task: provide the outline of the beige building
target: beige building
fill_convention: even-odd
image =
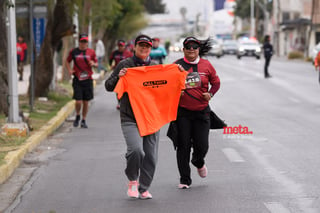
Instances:
[[[277,55],[283,56],[287,56],[290,52],[295,51],[300,51],[306,53],[311,51],[307,48],[312,49],[320,40],[320,0],[273,0],[273,12],[270,23],[269,27],[271,34],[273,37],[273,41]],[[311,17],[312,12],[314,12],[313,18]],[[314,7],[311,6],[314,2]],[[311,21],[313,23],[311,26]],[[311,9],[314,8],[314,11]]]

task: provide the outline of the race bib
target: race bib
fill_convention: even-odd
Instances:
[[[79,79],[80,81],[85,80],[89,78],[89,75],[87,71],[82,71],[79,76]]]
[[[192,72],[187,75],[185,85],[186,89],[192,88],[196,88],[201,87],[201,81],[200,76],[198,72]]]

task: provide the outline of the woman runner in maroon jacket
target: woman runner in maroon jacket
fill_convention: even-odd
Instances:
[[[191,163],[197,168],[200,177],[205,178],[207,175],[207,168],[205,164],[205,157],[208,151],[209,146],[208,142],[209,138],[210,122],[210,112],[209,101],[218,90],[220,86],[220,80],[214,68],[209,61],[201,58],[210,48],[209,40],[201,41],[194,37],[187,37],[183,43],[184,58],[179,59],[175,63],[180,64],[185,70],[189,72],[186,82],[186,89],[182,94],[180,100],[177,117],[178,134],[177,155],[177,162],[180,175],[180,183],[177,188],[184,189],[189,188],[192,183],[190,164],[190,158],[191,148],[193,148]]]

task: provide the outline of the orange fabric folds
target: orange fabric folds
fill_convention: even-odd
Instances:
[[[135,116],[139,131],[141,136],[149,135],[157,131],[165,124],[173,120],[176,120],[177,110],[180,97],[181,91],[185,86],[185,79],[188,72],[181,72],[179,69],[177,64],[169,64],[167,65],[161,65],[137,67],[127,69],[127,73],[122,77],[119,80],[114,91],[118,94],[118,98],[121,98],[124,92],[128,92],[129,99]]]

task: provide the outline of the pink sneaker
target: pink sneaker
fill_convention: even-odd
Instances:
[[[140,199],[152,199],[152,195],[148,192],[150,191],[146,191],[140,194]]]
[[[208,171],[206,166],[204,165],[203,167],[199,169],[198,167],[198,173],[200,177],[205,178],[207,175]]]
[[[191,187],[189,185],[183,184],[179,184],[178,187],[180,189],[188,189]]]
[[[137,198],[139,197],[138,186],[138,182],[136,181],[129,181],[127,195],[132,198]]]

